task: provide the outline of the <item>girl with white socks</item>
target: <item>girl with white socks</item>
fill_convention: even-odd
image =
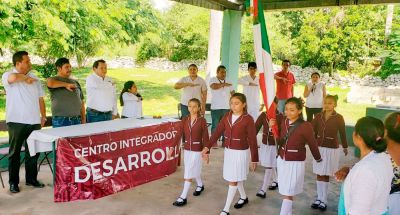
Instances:
[[[262,186],[259,190],[256,195],[261,198],[266,198],[266,194],[267,186],[269,186],[273,179],[274,171],[276,168],[276,164],[277,150],[274,136],[272,130],[269,126],[269,124],[266,112],[262,112],[258,118],[255,124],[256,128],[256,132],[258,133],[262,126],[263,128],[262,144],[260,144],[259,154],[260,162],[261,166],[265,167],[265,172]],[[276,118],[279,126],[283,119],[283,115],[278,113],[277,112]]]
[[[279,147],[278,151],[277,166],[278,173],[279,191],[283,196],[283,200],[281,208],[280,215],[292,215],[292,210],[293,198],[294,196],[303,192],[305,169],[306,150],[305,146],[307,143],[314,158],[318,162],[322,161],[311,123],[305,121],[300,117],[302,113],[302,101],[299,99],[294,97],[287,100],[285,106],[285,113],[286,119],[282,121],[280,134],[278,140]],[[271,127],[277,123],[276,120],[271,119],[269,123]]]
[[[229,215],[230,206],[235,196],[237,190],[239,190],[240,196],[240,200],[233,206],[238,209],[241,208],[248,203],[248,198],[243,187],[243,183],[247,178],[249,167],[249,154],[251,154],[251,163],[250,167],[252,171],[255,171],[258,160],[258,151],[254,119],[246,112],[246,98],[244,94],[236,93],[231,96],[230,105],[231,111],[224,116],[213,133],[208,144],[204,148],[202,153],[205,158],[208,158],[208,153],[211,146],[218,140],[221,135],[225,135],[223,176],[226,181],[228,181],[229,185],[228,193],[225,206],[220,215]]]
[[[345,128],[345,124],[343,116],[339,114],[334,110],[337,105],[338,96],[327,95],[324,101],[323,108],[323,112],[316,115],[316,116],[312,122],[313,127],[316,135],[319,148],[323,161],[319,163],[313,161],[313,171],[317,176],[317,197],[315,201],[311,206],[314,209],[318,209],[324,212],[327,208],[329,177],[334,175],[334,174],[339,168],[339,164],[340,152],[338,138],[338,132],[340,136],[344,154],[347,155],[348,152],[347,147],[348,147],[346,137]]]
[[[182,122],[183,128],[184,152],[184,187],[180,197],[172,204],[179,207],[187,204],[187,195],[191,185],[192,179],[195,179],[197,183],[197,186],[193,194],[195,196],[199,196],[204,189],[203,183],[201,179],[202,159],[201,152],[204,146],[208,143],[209,139],[207,124],[206,119],[200,115],[201,111],[201,104],[199,100],[195,98],[191,98],[188,103],[188,109],[190,113],[187,117],[183,118]]]

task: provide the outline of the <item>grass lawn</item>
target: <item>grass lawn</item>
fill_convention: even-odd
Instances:
[[[130,80],[135,81],[139,91],[143,97],[143,111],[144,115],[152,115],[156,114],[165,115],[172,115],[177,114],[177,105],[180,100],[180,90],[173,89],[174,83],[180,78],[187,75],[187,71],[164,72],[142,68],[136,68],[134,69],[109,69],[108,74],[117,82],[117,88],[119,92],[122,88],[125,81]],[[343,89],[339,87],[335,87],[333,88],[328,88],[328,93],[333,94],[337,94],[339,97],[337,112],[342,114],[344,116],[346,123],[355,124],[357,119],[365,115],[365,108],[373,105],[368,105],[350,104],[346,102],[346,96],[350,89],[348,88]],[[74,70],[73,74],[79,81],[82,87],[85,88],[85,79],[91,71],[90,69],[81,69],[79,70]],[[0,119],[5,120],[5,96],[2,95],[0,99]],[[295,90],[295,95],[298,96],[302,95],[304,89],[304,85],[296,85]],[[47,91],[46,96],[46,103],[48,115],[51,115],[49,95]],[[199,75],[205,78],[205,73],[200,71]],[[0,132],[0,136],[8,135],[5,132]],[[123,110],[119,105],[119,111]],[[85,93],[86,89],[82,89]],[[241,91],[239,86],[239,91]]]

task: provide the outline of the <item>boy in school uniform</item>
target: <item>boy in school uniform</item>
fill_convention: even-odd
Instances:
[[[259,116],[261,107],[260,100],[259,76],[256,75],[257,69],[257,64],[254,62],[250,62],[248,65],[248,70],[249,74],[240,78],[238,81],[238,84],[243,86],[243,94],[245,95],[248,102],[248,107],[247,112],[252,116],[254,120],[257,120],[258,116]]]

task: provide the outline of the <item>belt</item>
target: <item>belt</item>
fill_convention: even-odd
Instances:
[[[76,119],[81,119],[81,116],[55,116],[52,118],[57,118],[57,117],[69,119],[69,120]]]
[[[91,108],[87,108],[87,111],[95,113],[107,114],[111,114],[112,112],[113,111],[108,111],[104,112],[96,110]]]

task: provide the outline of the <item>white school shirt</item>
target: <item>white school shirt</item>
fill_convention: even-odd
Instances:
[[[198,76],[197,76],[195,80],[193,80],[189,77],[191,76],[187,76],[182,78],[176,83],[187,83],[198,84],[198,86],[192,87],[186,87],[182,88],[183,90],[181,98],[181,104],[187,106],[190,99],[195,98],[199,99],[200,102],[202,102],[201,96],[203,91],[204,92],[208,90],[207,89],[206,83],[204,79]]]
[[[387,211],[392,178],[394,177],[393,173],[393,169],[389,155],[384,152],[382,153],[376,153],[372,151],[356,164],[350,171],[345,180],[343,189],[346,212],[351,215],[375,215],[382,214]]]
[[[232,114],[232,118],[231,121],[232,119],[232,123],[233,125],[236,121],[241,115],[238,115]]]
[[[129,92],[125,92],[122,96],[124,103],[124,104],[121,115],[130,118],[138,118],[142,117],[142,102],[141,98]]]
[[[117,104],[116,89],[115,84],[111,78],[107,76],[104,79],[95,73],[91,73],[87,78],[86,81],[87,103],[87,107],[98,111],[105,112],[112,111],[114,116],[118,114]]]
[[[44,91],[41,83],[38,77],[31,72],[25,74],[30,77],[39,80],[31,84],[29,84],[23,81],[12,83],[13,84],[8,83],[8,79],[9,75],[18,72],[14,67],[11,71],[5,72],[2,76],[2,82],[6,92],[6,123],[10,122],[33,125],[34,124],[41,124],[40,111],[39,98],[44,97]]]
[[[210,86],[215,83],[217,84],[224,83],[228,83],[232,85],[228,87],[224,87],[214,90],[216,89],[211,89],[211,93],[212,97],[211,102],[211,108],[212,110],[223,109],[230,109],[229,101],[231,95],[231,91],[234,91],[234,86],[233,88],[232,82],[226,79],[224,80],[220,80],[216,77],[214,77],[210,79]]]
[[[260,107],[260,93],[259,78],[257,75],[254,80],[250,75],[247,75],[242,77],[238,80],[238,84],[243,85],[243,94],[246,96],[248,109],[249,112],[254,111],[259,111]],[[256,84],[258,86],[249,86],[250,83]]]
[[[319,82],[315,85],[315,89],[312,93],[311,91],[308,97],[306,97],[306,104],[305,106],[309,108],[322,108],[323,106],[323,89],[325,84],[323,82]],[[310,90],[311,89],[313,84],[311,82],[307,82],[307,88],[308,86]]]

